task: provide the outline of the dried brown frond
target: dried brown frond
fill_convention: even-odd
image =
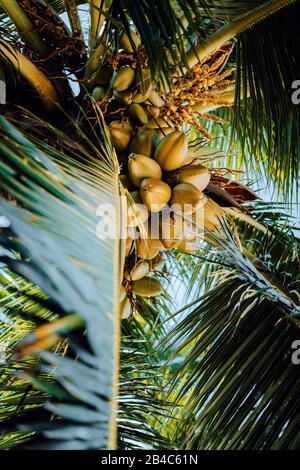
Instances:
[[[243,185],[240,181],[236,180],[231,180],[223,175],[227,174],[237,175],[242,172],[235,171],[231,169],[223,168],[219,169],[215,168],[216,169],[211,170],[211,182],[216,185],[223,189],[233,197],[237,203],[241,204],[259,199],[261,199],[250,187]]]

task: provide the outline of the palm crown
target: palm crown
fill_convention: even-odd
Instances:
[[[290,98],[299,65],[299,25],[291,21],[299,12],[299,2],[285,0],[241,2],[222,1],[132,2],[128,0],[0,0],[3,35],[0,41],[0,80],[6,92],[0,124],[1,337],[3,346],[1,408],[2,448],[64,449],[147,448],[230,449],[299,448],[299,371],[291,359],[299,324],[299,242],[293,218],[287,214],[285,205],[261,202],[255,192],[235,176],[242,168],[252,175],[261,175],[290,203],[297,194],[299,155],[299,109]],[[109,207],[107,224],[114,227],[115,237],[99,237],[99,207]],[[176,308],[172,299],[177,287],[184,286],[186,291]],[[158,220],[158,238],[145,224],[151,217]],[[177,236],[179,221],[189,226]],[[183,213],[184,203],[191,208]]]

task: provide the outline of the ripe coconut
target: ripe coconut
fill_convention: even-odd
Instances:
[[[142,181],[140,188],[141,196],[144,203],[149,211],[153,213],[157,213],[161,211],[167,204],[171,197],[172,192],[170,186],[164,182],[159,179],[153,178],[147,178]]]
[[[188,151],[188,141],[184,132],[174,131],[163,138],[158,145],[156,149],[154,154],[154,158],[159,164],[164,171],[172,171],[177,169],[182,166],[184,162],[187,157]]]
[[[206,188],[210,181],[211,176],[208,168],[202,165],[185,165],[180,168],[170,176],[173,176],[177,183],[188,183],[194,185],[198,190],[202,191]]]
[[[188,183],[179,183],[174,187],[172,191],[171,206],[173,205],[186,215],[190,214],[203,207],[205,203],[206,199],[202,192],[200,191],[194,186]]]
[[[129,121],[125,120],[119,121],[113,121],[109,126],[109,128],[111,135],[112,142],[115,148],[121,152],[125,152],[128,146],[132,136],[133,132],[133,128]]]
[[[162,177],[162,172],[161,168],[157,162],[151,158],[140,154],[133,153],[129,155],[128,165],[129,175],[132,182],[136,187],[139,187],[143,179],[148,178],[155,178],[160,180]]]

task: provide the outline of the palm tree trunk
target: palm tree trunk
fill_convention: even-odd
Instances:
[[[116,280],[116,291],[114,307],[115,306],[113,314],[115,317],[113,322],[114,326],[114,335],[113,346],[114,362],[113,360],[114,367],[112,381],[112,385],[113,389],[112,393],[111,414],[109,424],[109,431],[108,450],[116,450],[118,447],[118,433],[117,418],[119,398],[120,366],[121,329],[121,323],[118,299],[120,299],[120,291],[124,268],[124,241],[122,237],[127,221],[127,208],[124,204],[124,200],[125,194],[124,189],[120,186],[120,196],[116,202],[116,209],[118,214],[120,214],[118,221],[119,226],[117,231],[121,236],[119,250],[115,250],[114,265],[115,263],[115,272],[120,274]]]

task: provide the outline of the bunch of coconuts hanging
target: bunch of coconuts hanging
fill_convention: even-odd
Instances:
[[[174,128],[167,118],[161,114],[165,101],[156,90],[148,68],[137,70],[126,64],[113,71],[111,66],[102,67],[96,79],[97,84],[93,92],[94,99],[100,102],[104,99],[115,106],[119,103],[123,110],[122,116],[115,114],[108,122],[112,141],[118,157],[121,171],[120,179],[123,185],[129,192],[128,218],[127,222],[128,236],[126,243],[126,260],[120,300],[122,318],[126,318],[131,310],[132,299],[137,295],[145,297],[153,297],[161,294],[163,287],[160,281],[154,276],[164,264],[160,253],[175,248],[191,255],[197,250],[198,234],[195,218],[197,211],[204,213],[204,225],[213,230],[218,224],[220,213],[220,207],[202,193],[210,182],[210,173],[208,168],[200,164],[194,164],[194,159],[188,151],[188,139],[185,133]],[[124,34],[121,41],[121,48],[128,53],[133,53],[133,44],[139,48],[141,38],[133,31],[130,38]],[[159,218],[159,235],[151,233],[150,219],[154,216]],[[176,206],[176,211],[171,210]]]
[[[189,163],[188,150],[188,142],[185,133],[175,130],[159,139],[156,130],[144,127],[136,130],[129,142],[127,150],[127,168],[128,174],[124,175],[123,182],[129,191],[129,197],[132,201],[129,205],[127,222],[128,230],[126,267],[123,284],[133,295],[140,295],[148,297],[159,295],[162,291],[162,284],[150,274],[157,269],[156,264],[161,252],[175,248],[184,252],[192,254],[197,250],[199,228],[195,222],[194,215],[201,210],[204,217],[204,224],[209,223],[211,228],[218,224],[217,211],[217,205],[202,193],[210,181],[210,173],[207,167],[197,164]],[[154,218],[158,219],[159,229],[154,235],[152,230]],[[130,311],[125,298],[124,303]]]

